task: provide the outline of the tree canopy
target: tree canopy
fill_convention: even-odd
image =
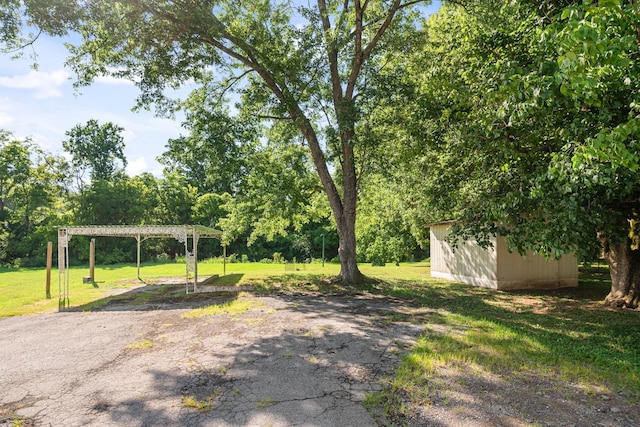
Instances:
[[[615,1],[575,2],[549,16],[544,9],[527,2],[488,1],[467,8],[448,6],[431,18],[425,28],[425,42],[421,51],[399,69],[414,79],[404,82],[405,100],[412,110],[402,109],[411,123],[411,142],[404,149],[418,160],[409,165],[413,179],[421,183],[420,191],[411,191],[409,197],[419,202],[423,220],[457,219],[451,239],[475,237],[480,243],[488,243],[488,237],[498,234],[506,235],[512,250],[537,252],[553,258],[569,251],[591,260],[602,247],[612,269],[613,287],[607,301],[614,305],[637,306],[640,282],[632,276],[638,271],[637,251],[631,251],[640,200],[638,169],[640,129],[638,125],[638,51],[640,45],[638,3]]]
[[[75,173],[76,182],[79,187],[83,187],[83,181],[89,178],[93,181],[112,179],[116,174],[123,171],[127,164],[124,154],[124,139],[121,134],[125,129],[110,122],[100,125],[96,119],[91,119],[85,125],[78,124],[66,133],[67,139],[62,142],[64,150],[72,156],[72,163]],[[89,176],[85,177],[87,172]]]

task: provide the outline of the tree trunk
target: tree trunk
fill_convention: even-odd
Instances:
[[[343,174],[343,193],[341,197],[329,172],[324,154],[320,147],[314,128],[308,120],[300,110],[292,109],[292,115],[296,121],[309,146],[315,166],[329,201],[336,224],[339,238],[339,255],[341,267],[340,274],[333,280],[348,285],[364,284],[368,279],[360,272],[356,260],[356,240],[355,235],[357,192],[357,181],[352,147],[348,144],[343,144],[342,170]]]
[[[604,302],[606,306],[620,308],[629,308],[636,309],[640,301],[640,250],[635,250],[631,248],[631,241],[627,238],[614,242],[606,238],[601,238],[604,257],[609,266],[611,278],[611,290]]]
[[[350,226],[346,224],[342,224],[342,226],[338,226],[339,244],[338,252],[341,266],[340,273],[335,279],[341,283],[349,285],[361,284],[365,282],[366,278],[360,271],[356,262],[356,243],[354,226]]]

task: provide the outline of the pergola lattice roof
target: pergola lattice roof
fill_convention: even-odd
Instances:
[[[222,232],[213,228],[197,225],[143,225],[139,226],[123,225],[92,225],[90,226],[71,226],[59,227],[59,230],[66,230],[67,235],[99,236],[106,237],[133,237],[142,236],[146,238],[153,238],[172,237],[176,238],[184,236],[189,237],[215,238],[220,239],[222,236]]]
[[[221,231],[208,227],[197,225],[142,225],[138,226],[126,225],[90,225],[86,226],[58,226],[59,282],[60,295],[59,308],[69,307],[69,277],[68,272],[69,260],[68,243],[73,235],[108,237],[128,237],[135,238],[137,242],[137,257],[138,279],[140,279],[140,243],[149,238],[174,238],[185,245],[186,273],[186,289],[188,293],[191,285],[194,292],[198,283],[197,250],[199,238],[215,238],[220,240],[223,234]],[[191,250],[189,246],[189,239],[191,239]]]

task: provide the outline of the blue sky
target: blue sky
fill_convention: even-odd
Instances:
[[[30,137],[39,145],[51,153],[63,154],[61,142],[65,139],[65,133],[77,124],[84,124],[90,119],[97,119],[101,123],[112,122],[124,128],[125,152],[128,162],[127,171],[131,176],[146,171],[159,175],[162,167],[155,160],[164,150],[167,140],[185,133],[181,128],[179,116],[176,120],[156,118],[152,112],[131,112],[138,90],[132,83],[122,80],[100,78],[93,85],[77,90],[72,86],[76,76],[63,66],[68,53],[61,40],[44,37],[38,40],[35,49],[39,66],[37,71],[32,68],[33,60],[26,56],[22,59],[12,60],[6,55],[0,55],[0,128],[10,131],[18,138]]]

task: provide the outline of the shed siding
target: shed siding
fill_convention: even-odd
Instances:
[[[431,276],[495,289],[507,290],[537,288],[543,289],[578,286],[578,264],[576,258],[571,255],[565,255],[559,260],[548,260],[539,255],[531,253],[524,257],[516,253],[510,253],[504,237],[498,237],[494,242],[494,248],[484,249],[477,245],[475,241],[464,242],[459,245],[455,253],[445,239],[448,234],[449,224],[439,224],[431,227],[430,237],[431,255]]]
[[[548,260],[540,255],[529,252],[524,257],[516,252],[509,253],[505,237],[499,237],[497,245],[498,253],[498,273],[499,289],[542,289],[566,287],[574,287],[578,285],[578,264],[574,255],[565,255],[558,260]]]
[[[486,250],[477,245],[474,241],[468,241],[460,244],[454,253],[451,247],[445,240],[448,233],[449,224],[430,227],[431,276],[490,288],[497,289],[497,272],[496,251],[492,249]]]

